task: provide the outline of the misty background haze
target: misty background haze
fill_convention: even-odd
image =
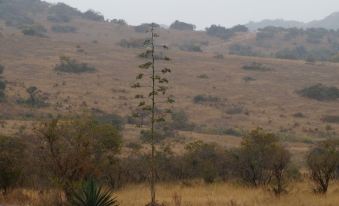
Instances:
[[[180,20],[195,24],[200,30],[212,24],[220,24],[228,27],[238,24],[245,24],[251,21],[259,21],[265,19],[275,19],[296,20],[306,22],[323,18],[332,13],[339,10],[339,1],[337,0],[283,0],[226,0],[160,0],[116,0],[112,1],[106,0],[47,0],[49,3],[64,2],[83,11],[89,9],[93,9],[102,13],[107,18],[120,18],[125,19],[130,25],[136,25],[147,22],[155,22],[162,24],[169,25],[175,20]]]

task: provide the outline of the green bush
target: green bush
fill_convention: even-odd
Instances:
[[[24,151],[25,147],[20,139],[14,137],[10,137],[0,136],[0,192],[3,192],[5,194],[13,187],[17,184],[19,180],[24,166],[22,161],[24,156]]]
[[[54,69],[56,70],[54,71],[69,73],[77,73],[75,74],[83,73],[94,72],[96,71],[95,67],[89,66],[88,64],[84,63],[79,63],[74,59],[72,59],[68,57],[60,57],[60,64],[56,65]]]
[[[77,31],[76,27],[71,26],[57,25],[53,25],[55,26],[51,26],[53,27],[51,28],[53,32],[58,33],[75,33]]]
[[[330,123],[339,123],[339,115],[326,115],[328,116],[325,116],[321,119],[325,122]]]
[[[0,64],[0,102],[4,101],[5,99],[5,93],[6,85],[6,81],[4,80],[2,75],[4,70],[4,66]]]
[[[250,63],[249,63],[243,66],[242,69],[250,71],[271,71],[272,69],[260,63],[254,62]]]
[[[175,110],[177,111],[173,111],[171,115],[171,120],[170,127],[177,130],[188,131],[190,131],[194,129],[195,125],[189,122],[189,120],[186,113],[182,110]]]
[[[202,95],[198,95],[193,98],[193,102],[197,104],[212,103],[220,102],[218,101],[221,100],[217,97],[211,96]]]
[[[201,44],[197,42],[186,42],[181,45],[179,45],[179,49],[183,51],[194,52],[201,52],[203,51],[201,47]]]
[[[236,44],[238,43],[230,45],[229,50],[229,54],[235,55],[246,56],[256,56],[256,52],[254,52],[253,48],[251,46],[242,44]]]
[[[128,25],[126,21],[123,19],[112,19],[110,22],[114,24],[115,24],[119,25],[124,26]]]
[[[67,23],[71,21],[71,18],[69,16],[59,15],[51,15],[47,17],[47,20],[52,22],[55,23]]]
[[[150,30],[151,28],[152,23],[145,23],[134,27],[135,32],[142,33],[144,33]],[[161,26],[158,24],[153,23],[153,24],[155,28],[159,28]]]
[[[297,91],[298,94],[302,96],[320,101],[331,101],[339,99],[339,89],[336,87],[332,87],[326,86],[322,84],[318,84],[308,87],[305,88],[299,91]]]
[[[186,22],[181,22],[177,20],[178,21],[176,21],[170,25],[170,29],[180,30],[193,31],[195,30],[196,26],[192,24],[184,23]]]
[[[299,59],[306,59],[308,56],[308,52],[304,46],[296,46],[295,48],[289,49],[283,49],[278,51],[275,55],[277,58],[286,59],[294,59],[292,60]]]
[[[48,98],[47,96],[43,95],[42,91],[40,91],[37,87],[33,86],[30,87],[26,89],[26,91],[28,93],[29,97],[26,99],[21,99],[17,100],[17,103],[20,104],[26,104],[32,106],[30,107],[34,107],[39,108],[48,106],[50,105],[46,102]]]
[[[47,33],[47,29],[41,25],[32,25],[30,26],[26,26],[23,28],[22,29],[22,33],[25,35],[29,36],[46,37]]]
[[[124,48],[143,48],[144,46],[144,44],[145,40],[143,39],[129,39],[131,40],[122,39],[119,43],[118,45]]]
[[[100,13],[96,11],[92,10],[89,10],[85,12],[82,15],[84,18],[89,20],[96,21],[103,21],[105,20],[104,16]]]

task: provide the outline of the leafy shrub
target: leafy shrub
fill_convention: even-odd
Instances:
[[[122,129],[125,123],[125,119],[120,116],[116,114],[96,113],[94,116],[95,120],[99,122],[100,123],[110,124],[120,130]]]
[[[22,160],[24,156],[24,151],[25,147],[24,146],[20,140],[14,137],[10,137],[0,136],[0,192],[3,192],[5,195],[9,189],[15,186],[18,182],[23,169],[23,164]]]
[[[76,27],[71,26],[57,25],[53,25],[55,26],[51,26],[53,27],[51,28],[53,32],[60,33],[75,33],[77,31]]]
[[[270,71],[273,70],[264,65],[260,63],[254,62],[250,63],[249,63],[243,66],[242,69],[252,71]]]
[[[230,29],[234,32],[239,33],[237,32],[241,32],[245,33],[249,31],[249,30],[246,26],[242,25],[237,25],[233,27]]]
[[[307,157],[307,164],[310,171],[310,175],[311,179],[316,185],[313,192],[320,193],[326,193],[330,182],[334,177],[336,169],[339,163],[339,154],[337,148],[337,143],[328,140],[320,143],[316,147],[311,150]]]
[[[221,38],[225,40],[227,40],[234,36],[236,33],[241,32],[248,32],[248,28],[246,26],[240,25],[235,26],[229,29],[226,29],[225,27],[214,25],[212,25],[208,28],[206,28],[206,31],[208,35],[217,37]]]
[[[26,89],[27,94],[28,92],[29,97],[26,99],[21,99],[17,100],[17,103],[20,104],[26,104],[31,106],[32,107],[40,108],[41,107],[45,107],[49,105],[46,101],[49,98],[41,93],[43,92],[41,91],[37,88],[38,87],[32,86]]]
[[[307,39],[306,40],[310,43],[314,43],[316,44],[321,42],[321,41],[328,32],[326,29],[320,28],[309,28],[311,29],[307,29],[305,32],[307,36]]]
[[[5,82],[2,75],[4,70],[4,66],[0,64],[0,102],[4,101],[5,99],[5,94],[6,84],[6,80]]]
[[[135,26],[134,28],[135,32],[142,33],[144,33],[150,30],[152,24],[150,23],[145,23],[138,26]],[[160,26],[160,25],[153,23],[153,24],[155,28],[159,28]]]
[[[177,20],[175,22],[170,25],[170,29],[181,30],[194,31],[196,27],[195,25],[186,23],[185,22],[181,22]]]
[[[208,79],[209,78],[208,75],[204,74],[199,75],[197,77],[201,79]]]
[[[298,37],[298,36],[302,36],[304,34],[304,30],[303,29],[295,28],[290,28],[286,30],[288,31],[287,32],[284,36],[284,39],[288,41],[292,40]]]
[[[190,131],[194,129],[195,125],[189,122],[187,115],[183,110],[172,111],[171,118],[170,127],[177,130],[188,131]]]
[[[240,177],[246,182],[254,186],[273,184],[275,192],[280,194],[284,189],[284,183],[286,179],[285,172],[289,166],[290,160],[290,154],[282,145],[274,134],[265,131],[259,128],[248,133],[243,139],[237,158],[239,173]]]
[[[4,23],[5,21],[7,26],[12,26],[18,28],[20,28],[24,26],[32,25],[34,22],[32,18],[31,19],[31,14],[34,14],[44,10],[47,8],[47,5],[35,0],[28,0],[24,1],[20,0],[2,0],[0,3],[0,19],[4,21]]]
[[[103,15],[96,11],[92,10],[89,10],[85,12],[82,15],[84,18],[89,20],[96,21],[104,21],[105,19]]]
[[[123,39],[119,42],[119,46],[120,46],[124,48],[143,48],[144,46],[144,44],[145,40],[143,39],[131,39],[129,40]]]
[[[214,25],[212,25],[208,28],[206,28],[206,31],[208,35],[221,38],[225,40],[227,40],[231,38],[231,36],[232,38],[234,34],[235,33],[230,30],[225,28],[225,27]]]
[[[303,89],[297,92],[299,95],[320,101],[332,101],[338,99],[339,99],[339,89],[335,87],[332,87],[326,86],[322,84],[317,84]]]
[[[231,108],[226,109],[226,113],[230,115],[240,114],[244,112],[244,107],[242,106],[234,105],[236,106],[232,106]]]
[[[305,116],[303,113],[299,112],[296,113],[295,114],[294,112],[293,117],[300,118],[304,118]]]
[[[251,46],[242,44],[232,44],[231,46],[230,44],[229,50],[229,54],[235,55],[248,56],[256,56],[256,52],[254,52],[253,48]]]
[[[31,26],[26,26],[22,29],[22,33],[25,35],[29,36],[46,37],[47,29],[41,25],[33,25]]]
[[[59,15],[51,15],[47,17],[47,20],[52,22],[55,23],[67,23],[71,21],[71,18],[69,16]]]
[[[210,96],[200,95],[198,95],[193,98],[193,102],[197,104],[212,103],[219,102],[219,98],[218,97]]]
[[[60,64],[56,65],[54,69],[56,71],[68,73],[75,73],[80,74],[78,73],[94,72],[96,71],[95,67],[89,66],[88,64],[84,63],[79,63],[74,59],[72,59],[68,57],[60,57]]]
[[[217,53],[214,57],[216,59],[224,59],[224,55],[222,54]]]
[[[82,15],[80,11],[77,9],[69,6],[63,3],[58,3],[56,4],[51,6],[48,11],[49,14],[59,20],[60,18],[61,20],[65,19],[67,22],[73,17],[81,16]],[[63,22],[65,22],[64,20]]]
[[[179,46],[179,49],[183,51],[194,52],[202,52],[201,44],[197,42],[185,42],[185,43]]]
[[[305,47],[303,46],[298,46],[292,49],[286,49],[280,50],[274,55],[278,58],[285,59],[303,59],[307,58],[308,54],[308,53]]]
[[[115,24],[119,25],[124,26],[128,25],[126,21],[123,19],[112,19],[110,22],[114,24]]]
[[[105,165],[111,160],[113,160],[115,155],[119,152],[121,145],[121,137],[119,131],[109,124],[102,124],[94,120],[91,117],[81,116],[80,117],[66,120],[54,119],[50,121],[43,122],[35,131],[38,138],[36,143],[37,159],[39,160],[41,167],[45,168],[44,172],[57,181],[55,183],[63,189],[68,199],[71,200],[73,195],[76,190],[79,183],[85,179],[92,178],[100,178],[103,174],[105,170],[100,167]]]
[[[244,77],[243,78],[243,79],[245,82],[256,81],[256,79],[252,77],[248,76]]]
[[[339,123],[339,116],[335,115],[328,115],[322,118],[324,119],[321,119],[325,122],[332,123]]]
[[[256,41],[265,41],[271,39],[273,39],[275,35],[275,32],[271,31],[261,31],[257,33],[256,36]]]

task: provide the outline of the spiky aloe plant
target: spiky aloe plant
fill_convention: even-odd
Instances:
[[[97,185],[95,181],[91,180],[84,184],[80,192],[74,194],[70,204],[73,206],[119,206],[118,202],[110,190],[106,190],[101,187],[101,186]]]

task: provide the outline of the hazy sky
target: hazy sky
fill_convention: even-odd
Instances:
[[[135,25],[146,22],[155,22],[168,25],[176,19],[195,24],[200,28],[204,28],[212,24],[218,24],[226,26],[231,26],[237,24],[243,24],[252,21],[256,21],[269,18],[270,19],[282,18],[289,20],[309,21],[323,18],[331,13],[339,10],[339,0],[45,0],[49,2],[63,2],[68,4],[81,10],[94,9],[104,14],[106,18],[123,18],[130,24]]]

